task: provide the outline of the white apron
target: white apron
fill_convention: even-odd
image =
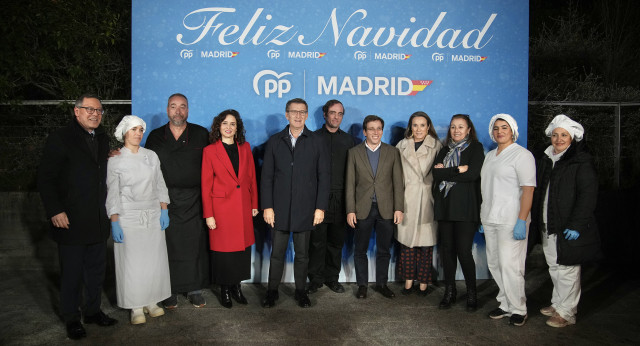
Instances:
[[[140,147],[138,154],[134,154],[124,147],[121,154],[108,160],[108,182],[107,211],[109,215],[118,214],[124,236],[123,243],[114,243],[117,303],[119,307],[132,309],[154,304],[167,298],[171,295],[170,279],[165,234],[160,227],[160,202],[169,203],[168,192],[161,173],[159,160],[154,152]]]

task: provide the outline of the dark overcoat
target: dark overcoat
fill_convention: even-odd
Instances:
[[[473,222],[480,223],[480,208],[482,200],[480,188],[480,174],[484,160],[484,150],[482,144],[477,141],[472,141],[465,150],[461,152],[459,166],[468,165],[468,170],[463,173],[459,173],[457,167],[441,168],[433,169],[433,175],[434,219],[441,221],[454,221]],[[449,146],[445,146],[439,152],[434,162],[434,166],[442,163],[449,150]],[[444,190],[440,191],[439,186],[442,181],[449,181],[457,183],[449,190],[447,197],[444,197]]]
[[[289,125],[280,132],[270,137],[266,145],[261,175],[260,198],[262,209],[273,208],[275,215],[275,230],[298,232],[312,230],[315,209],[327,210],[330,190],[330,159],[322,138],[305,127],[298,138],[294,150],[289,135]]]
[[[549,189],[547,212],[547,233],[552,234],[557,234],[557,263],[563,265],[575,265],[601,258],[600,239],[594,212],[597,200],[598,188],[598,181],[596,172],[590,155],[586,150],[584,142],[574,142],[555,165],[545,153],[537,159],[537,187],[534,193],[532,212],[531,232],[541,232],[543,225],[542,213],[547,185]],[[565,229],[577,230],[580,234],[579,238],[575,240],[566,240],[563,233]]]
[[[48,219],[62,212],[66,213],[69,220],[69,229],[56,228],[51,222],[51,238],[59,244],[72,245],[82,245],[93,244],[105,241],[109,237],[110,229],[105,205],[107,192],[106,185],[106,176],[109,147],[108,137],[103,128],[99,127],[94,131],[95,135],[92,139],[87,131],[82,128],[74,118],[67,126],[56,131],[49,135],[45,145],[37,176],[38,187],[46,214]],[[97,153],[93,153],[89,146],[88,141],[97,141]]]

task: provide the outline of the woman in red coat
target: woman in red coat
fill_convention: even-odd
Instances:
[[[211,144],[203,150],[202,177],[202,185],[203,215],[209,228],[211,257],[212,282],[220,285],[221,290],[220,301],[225,308],[232,308],[232,298],[241,304],[248,304],[241,290],[240,282],[250,278],[251,254],[251,247],[255,242],[252,217],[258,214],[258,201],[254,162],[249,143],[245,139],[243,123],[238,112],[231,109],[222,112],[214,118],[209,136]]]

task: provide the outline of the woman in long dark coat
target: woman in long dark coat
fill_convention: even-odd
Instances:
[[[457,114],[452,117],[443,148],[439,152],[434,162],[433,176],[434,180],[434,210],[435,218],[439,224],[439,247],[443,261],[443,268],[446,286],[443,298],[439,305],[439,309],[448,309],[456,300],[455,276],[457,265],[456,259],[459,259],[467,288],[467,311],[475,311],[477,307],[476,278],[475,262],[472,253],[473,240],[480,221],[479,217],[481,200],[480,187],[480,174],[484,158],[484,150],[482,144],[478,141],[475,127],[467,114]]]
[[[554,286],[550,305],[541,309],[541,313],[550,317],[545,324],[553,327],[563,327],[576,323],[577,306],[580,298],[581,290],[580,283],[581,263],[597,258],[600,253],[600,241],[594,214],[597,197],[598,182],[595,169],[583,139],[584,129],[580,124],[561,114],[555,117],[544,132],[551,140],[551,144],[537,161],[537,188],[534,195],[531,230],[541,232],[542,243],[551,278]]]

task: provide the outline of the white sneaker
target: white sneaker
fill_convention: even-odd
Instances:
[[[145,306],[143,309],[144,313],[148,313],[150,317],[158,317],[164,315],[164,310],[156,304],[150,304],[152,305]]]
[[[566,320],[557,313],[554,313],[554,315],[546,321],[546,324],[552,327],[559,328],[565,327],[566,326],[575,324],[575,322],[573,322]]]
[[[548,306],[540,309],[540,313],[546,316],[550,316],[549,317],[553,316],[556,311],[554,307],[552,306]]]
[[[138,308],[136,309],[132,309],[131,312],[131,324],[142,324],[146,322],[146,319],[143,310],[143,308]]]

